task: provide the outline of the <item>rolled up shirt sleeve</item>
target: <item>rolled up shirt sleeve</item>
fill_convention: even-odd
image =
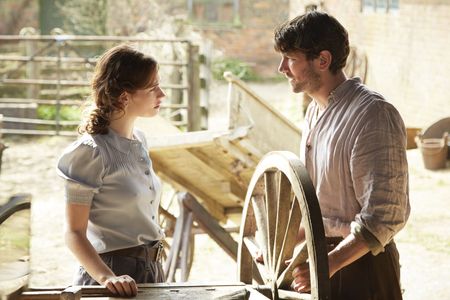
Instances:
[[[57,165],[57,171],[58,175],[65,179],[65,194],[67,202],[89,205],[91,204],[95,194],[98,193],[102,185],[102,178],[105,170],[100,151],[92,140],[83,138],[71,144],[68,148],[67,147],[59,159]]]
[[[367,122],[361,131],[352,150],[350,162],[351,175],[356,198],[361,207],[361,211],[356,215],[350,231],[366,241],[371,251],[374,255],[384,250],[384,246],[389,243],[397,232],[403,228],[409,216],[410,210],[408,190],[408,169],[406,155],[406,137],[404,124],[399,114],[393,106],[386,102],[378,101],[368,113]]]

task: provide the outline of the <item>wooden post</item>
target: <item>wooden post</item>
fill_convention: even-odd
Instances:
[[[31,59],[26,63],[26,79],[39,79],[39,71],[38,64],[32,60],[33,56],[36,55],[37,49],[36,44],[37,42],[33,40],[28,40],[24,42],[25,44],[25,55]],[[33,84],[29,84],[27,87],[27,93],[26,97],[29,99],[37,99],[39,95],[39,85]],[[32,27],[27,27],[20,30],[20,35],[24,36],[31,35],[35,35],[37,34],[36,30]]]
[[[186,219],[184,225],[182,239],[181,254],[181,259],[180,263],[181,267],[181,282],[185,282],[188,280],[189,272],[189,258],[190,256],[189,251],[191,239],[193,236],[191,235],[191,231],[193,223],[193,213],[189,211],[186,215]]]
[[[201,125],[202,129],[208,129],[208,117],[210,93],[210,89],[212,81],[212,73],[211,69],[212,65],[211,59],[212,57],[213,47],[211,41],[205,41],[202,43],[202,47],[201,64],[200,68],[201,84],[200,99],[202,119]]]
[[[199,51],[199,47],[188,42],[188,53],[189,57],[188,70],[188,79],[189,83],[188,92],[188,125],[187,127],[188,131],[196,131],[201,130],[201,118],[200,95],[200,72]]]
[[[164,272],[166,275],[166,282],[173,282],[175,278],[176,267],[178,262],[179,253],[181,244],[183,229],[184,222],[186,215],[185,210],[180,200],[179,205],[180,209],[180,213],[176,223],[175,230],[173,236],[172,243],[169,254],[165,263],[164,268]]]
[[[60,104],[61,97],[60,93],[61,89],[61,68],[62,70],[61,62],[62,48],[63,44],[60,43],[62,42],[57,42],[57,72],[57,76],[56,97],[56,105],[55,109],[56,109],[55,113],[56,129],[55,127],[56,133],[56,135],[59,135],[60,128],[61,114],[60,116],[61,106],[61,102]]]

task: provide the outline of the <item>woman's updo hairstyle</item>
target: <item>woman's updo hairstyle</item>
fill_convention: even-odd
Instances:
[[[124,112],[125,105],[120,98],[124,92],[133,93],[138,90],[147,88],[154,82],[158,67],[156,60],[150,56],[144,54],[128,45],[120,45],[112,48],[102,55],[96,65],[92,82],[92,98],[93,102],[84,121],[79,127],[78,131],[82,133],[86,132],[90,134],[106,134],[112,118],[112,113],[120,111]]]

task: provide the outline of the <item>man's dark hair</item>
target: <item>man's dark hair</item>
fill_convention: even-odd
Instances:
[[[349,51],[349,47],[348,34],[345,28],[333,17],[323,12],[313,11],[297,17],[278,26],[275,30],[274,38],[276,51],[285,53],[293,51],[300,51],[305,54],[308,60],[311,60],[319,57],[319,53],[324,50],[328,50],[332,56],[332,61],[330,65],[330,71],[335,74],[345,66]]]

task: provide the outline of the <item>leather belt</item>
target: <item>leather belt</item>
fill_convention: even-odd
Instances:
[[[124,256],[153,261],[160,261],[163,250],[163,244],[159,241],[156,246],[145,245],[141,245],[134,247],[127,248],[115,250],[99,254],[102,256]]]

